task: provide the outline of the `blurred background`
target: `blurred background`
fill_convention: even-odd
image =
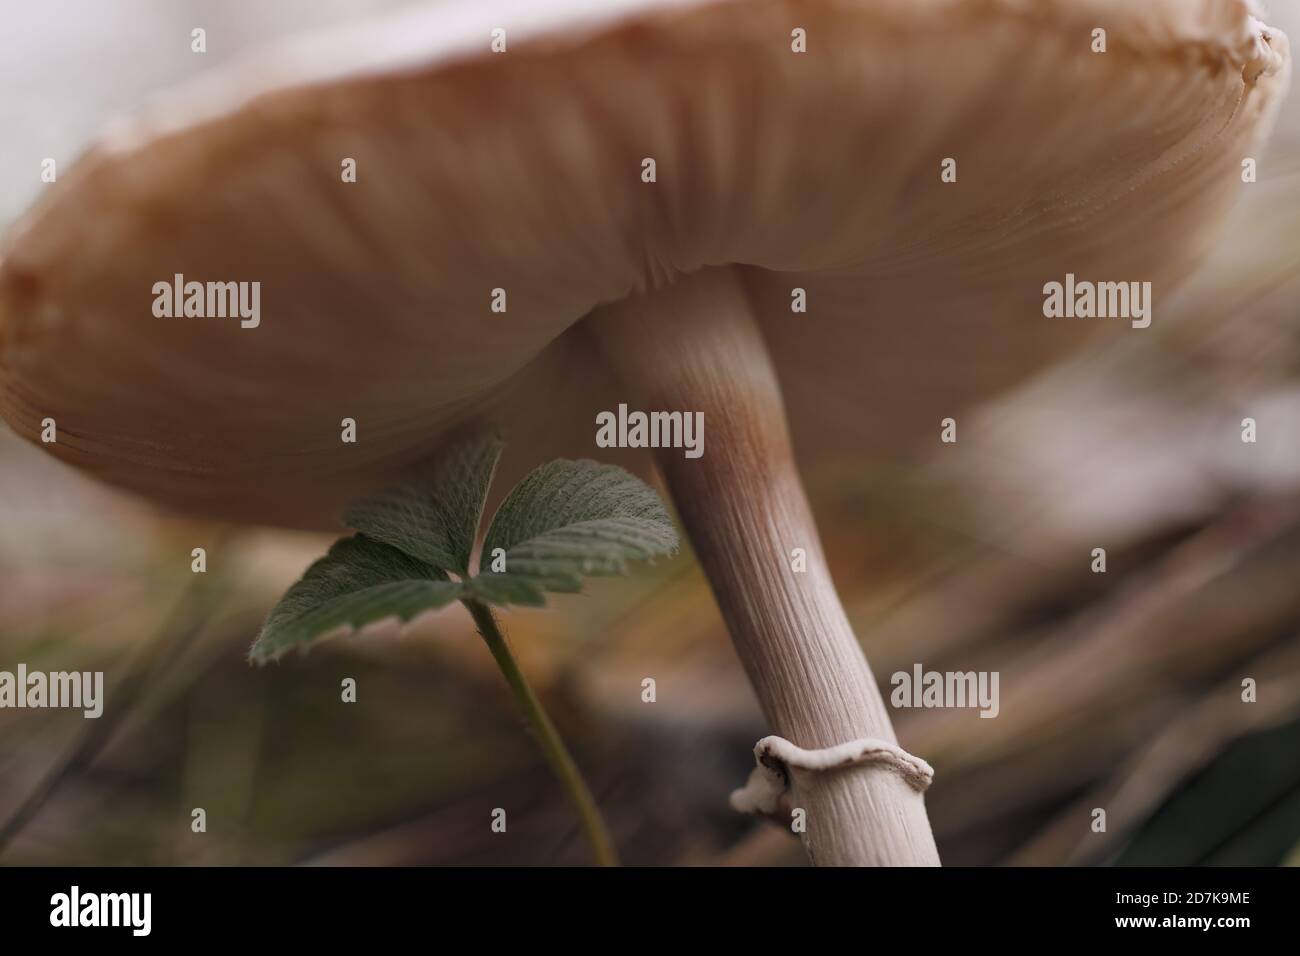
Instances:
[[[899,740],[938,769],[926,803],[947,864],[1300,864],[1300,97],[1292,96],[1215,253],[1151,329],[1077,357],[964,419],[958,447],[885,462],[863,456],[806,476],[837,582],[879,681],[920,661],[927,669],[1000,671],[1001,715],[982,721],[973,710],[894,711]],[[186,522],[96,485],[0,429],[0,669],[104,670],[108,705],[98,721],[70,711],[0,710],[0,864],[563,864],[588,859],[575,818],[520,722],[492,660],[458,607],[254,669],[244,656],[270,606],[332,537]],[[752,767],[751,745],[767,732],[699,570],[688,555],[504,620],[517,653],[591,782],[628,864],[803,864],[803,853],[789,833],[730,812],[726,797]],[[0,41],[0,228],[37,196],[41,159],[55,156],[63,172],[95,131],[187,77],[280,34],[403,6],[398,0],[113,0],[47,0],[6,10]],[[1300,38],[1300,8],[1277,2],[1267,20]],[[190,548],[207,547],[208,574],[190,573]],[[208,30],[207,56],[189,53],[192,27]],[[1108,573],[1090,573],[1090,550],[1107,546]],[[1240,442],[1240,419],[1258,419],[1258,443]],[[492,808],[508,808],[508,833],[489,831]],[[1089,832],[1091,807],[1107,808],[1107,832]],[[190,833],[193,807],[207,810],[207,834]],[[357,679],[357,703],[340,701],[340,681]],[[642,678],[656,679],[658,702],[641,701]],[[1256,680],[1258,702],[1241,703],[1241,681]]]

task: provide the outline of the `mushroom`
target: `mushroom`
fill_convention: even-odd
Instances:
[[[176,95],[98,142],[6,238],[0,270],[0,411],[18,433],[36,441],[45,417],[58,421],[59,440],[43,448],[99,478],[193,513],[295,527],[334,527],[346,501],[389,480],[468,422],[491,420],[512,448],[514,474],[550,455],[592,455],[596,416],[619,408],[703,413],[708,437],[701,457],[664,447],[653,451],[778,743],[759,754],[806,818],[805,846],[817,864],[933,864],[939,861],[923,805],[921,762],[898,748],[886,708],[831,582],[799,471],[828,455],[896,455],[908,442],[935,441],[941,421],[1094,336],[1134,334],[1128,322],[1044,317],[1044,284],[1065,279],[1152,282],[1157,314],[1174,282],[1193,268],[1240,181],[1239,168],[1270,123],[1289,73],[1285,37],[1254,20],[1248,0],[1041,0],[599,0],[536,5],[458,0],[298,42],[248,60]],[[191,281],[261,283],[259,320],[154,315],[155,288]],[[340,443],[341,419],[355,422],[358,441]],[[614,456],[644,470],[644,450]],[[889,758],[828,760],[849,751]],[[781,753],[812,756],[772,766]]]

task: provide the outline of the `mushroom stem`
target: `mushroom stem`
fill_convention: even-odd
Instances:
[[[613,842],[596,803],[581,773],[560,736],[522,672],[497,624],[491,608],[476,600],[463,600],[465,605],[498,665],[530,727],[535,733],[542,751],[565,790],[578,814],[597,863],[602,866],[618,866],[618,858]]]
[[[766,345],[735,271],[711,268],[656,292],[604,307],[587,325],[625,386],[644,410],[703,412],[707,439],[702,457],[688,460],[680,448],[658,448],[657,460],[766,717],[774,732],[807,749],[825,748],[866,737],[896,743],[886,707],[834,588],[793,456],[779,387]],[[938,856],[920,793],[898,774],[875,763],[793,774],[791,803],[806,811],[804,845],[813,863],[821,865],[938,865]],[[795,572],[791,557],[795,548],[805,549],[807,572]]]

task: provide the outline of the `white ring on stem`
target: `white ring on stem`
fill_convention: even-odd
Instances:
[[[934,770],[928,762],[883,739],[863,738],[816,750],[804,749],[779,736],[769,736],[759,740],[754,749],[756,765],[745,786],[734,791],[730,797],[730,804],[737,812],[768,814],[777,813],[779,800],[789,790],[791,771],[820,772],[871,763],[896,772],[919,792],[924,792],[933,781]]]

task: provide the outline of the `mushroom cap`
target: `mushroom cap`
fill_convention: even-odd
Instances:
[[[1289,75],[1286,38],[1252,18],[1249,0],[570,0],[545,5],[464,0],[292,43],[217,72],[109,133],[48,191],[0,245],[0,412],[20,434],[38,442],[45,417],[59,424],[50,452],[101,478],[191,513],[289,526],[334,527],[346,501],[432,453],[467,422],[492,423],[508,442],[508,472],[556,455],[593,455],[596,413],[626,401],[584,331],[604,307],[705,268],[734,266],[742,275],[777,366],[800,456],[896,454],[906,441],[934,435],[942,418],[1012,383],[1091,335],[1134,334],[1125,320],[1044,318],[1043,284],[1065,278],[1152,282],[1157,320],[1167,291],[1196,264],[1241,179],[1240,166],[1271,122]],[[245,330],[236,318],[156,318],[153,287],[180,274],[189,282],[260,282],[261,325]],[[357,443],[340,442],[341,419],[357,421]],[[791,312],[791,289],[806,289],[807,313]],[[506,29],[507,53],[490,51],[492,29]],[[957,160],[957,182],[941,181],[943,159]],[[507,312],[491,311],[493,289],[506,290]],[[1106,53],[1092,52],[1094,28],[1106,30]],[[641,181],[645,157],[656,160],[656,182]],[[356,183],[340,176],[343,159],[356,160]],[[642,467],[638,452],[600,456]],[[792,51],[794,29],[805,30],[807,53]]]

